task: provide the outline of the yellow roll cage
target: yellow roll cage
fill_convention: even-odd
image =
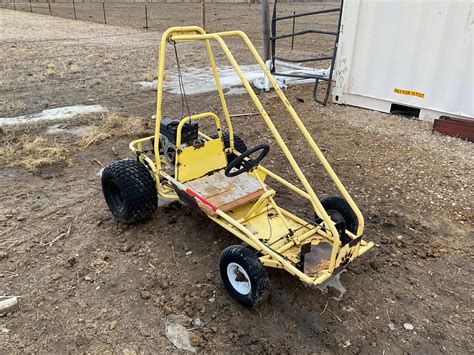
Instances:
[[[232,233],[263,254],[260,260],[266,266],[282,268],[309,284],[319,284],[331,276],[340,262],[342,251],[339,233],[298,164],[261,103],[226,44],[223,38],[234,37],[241,38],[257,62],[299,130],[330,177],[357,217],[358,227],[355,234],[346,232],[353,239],[360,239],[364,230],[364,219],[358,207],[328,162],[278,85],[246,34],[241,31],[233,31],[214,33],[207,33],[199,26],[171,27],[162,35],[159,53],[156,122],[155,135],[130,142],[130,149],[138,155],[140,161],[150,168],[154,176],[159,196],[166,199],[178,199],[177,195],[168,182],[174,179],[162,168],[163,161],[157,153],[154,161],[143,152],[143,143],[153,141],[154,151],[159,153],[160,124],[162,117],[162,108],[166,45],[170,42],[189,42],[200,41],[204,42],[212,70],[229,133],[230,145],[225,152],[239,154],[234,148],[233,128],[210,42],[214,41],[220,46],[243,85],[301,183],[304,189],[299,188],[270,170],[259,164],[253,174],[264,186],[263,181],[267,176],[277,181],[310,202],[316,214],[323,221],[320,225],[312,226],[302,219],[284,210],[277,210],[282,215],[310,229],[305,233],[294,238],[275,249],[268,246],[260,240],[243,224],[244,219],[238,220],[218,209],[215,213],[208,213],[208,217]],[[307,275],[280,254],[300,243],[316,233],[331,241],[332,249],[328,271],[314,278]],[[182,126],[188,121],[209,117],[215,121],[219,137],[222,137],[219,120],[214,113],[208,112],[186,117],[180,122],[177,132],[176,146],[180,147]],[[374,245],[361,239],[358,244],[355,257],[364,253]],[[270,190],[265,192],[264,197],[270,199],[273,207],[278,208],[271,197],[274,193]],[[250,215],[260,209],[256,204],[262,204],[261,197],[247,215]],[[353,246],[345,245],[347,254]],[[200,136],[211,139],[200,132]]]

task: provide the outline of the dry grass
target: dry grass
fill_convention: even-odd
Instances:
[[[0,160],[12,167],[20,167],[34,173],[44,166],[52,165],[61,162],[67,162],[68,155],[68,151],[63,144],[40,137],[35,138],[29,134],[24,134],[19,137],[7,136],[2,141],[0,148]]]
[[[103,115],[97,127],[89,131],[74,142],[74,144],[70,144],[61,136],[61,140],[50,137],[46,138],[38,136],[38,130],[21,134],[17,131],[9,132],[0,138],[0,161],[11,167],[23,168],[32,173],[37,173],[41,168],[59,163],[67,163],[70,156],[76,152],[86,150],[90,145],[95,144],[112,137],[121,137],[138,135],[144,132],[144,127],[143,120],[138,117],[130,116],[121,116],[114,112]]]
[[[156,69],[147,69],[142,75],[142,80],[145,81],[150,81],[150,82],[156,79],[157,79],[157,73]]]
[[[84,150],[91,145],[112,137],[120,137],[137,135],[144,131],[144,126],[143,121],[141,118],[134,116],[122,116],[114,112],[109,112],[108,114],[104,115],[99,123],[99,126],[89,132],[76,141],[76,146],[78,146],[80,150]]]
[[[9,99],[4,101],[0,104],[4,105],[5,110],[9,112],[16,112],[21,111],[26,109],[27,105],[25,102],[25,101],[17,99]]]

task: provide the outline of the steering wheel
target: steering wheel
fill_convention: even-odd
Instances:
[[[268,144],[261,144],[253,147],[247,150],[241,154],[229,163],[225,170],[225,175],[228,177],[234,177],[249,171],[254,167],[258,165],[268,153],[270,148]],[[249,156],[258,151],[261,151],[258,157],[254,159],[249,158],[251,157]],[[230,171],[235,168],[238,170]]]

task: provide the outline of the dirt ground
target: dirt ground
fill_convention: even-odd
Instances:
[[[271,284],[269,298],[252,310],[243,308],[228,296],[218,274],[217,260],[222,249],[239,241],[207,219],[176,203],[159,209],[151,220],[131,227],[114,221],[102,197],[98,172],[106,163],[131,156],[127,147],[130,139],[152,132],[155,92],[138,89],[133,81],[152,78],[158,34],[0,9],[2,77],[0,117],[9,117],[50,107],[81,103],[100,103],[125,118],[135,113],[143,123],[135,132],[118,134],[86,144],[79,143],[74,128],[100,124],[98,116],[60,125],[61,133],[52,134],[46,126],[29,127],[26,131],[8,132],[0,138],[1,147],[12,147],[0,159],[0,295],[19,295],[20,309],[0,318],[0,352],[117,352],[125,353],[178,352],[165,336],[166,315],[184,314],[192,319],[192,343],[203,353],[256,353],[467,354],[473,352],[472,326],[473,252],[473,145],[457,139],[433,135],[426,123],[356,108],[333,105],[321,107],[311,99],[311,86],[293,86],[284,92],[363,212],[366,220],[365,238],[378,245],[347,268],[340,279],[348,291],[339,302],[334,288],[326,294],[305,286],[281,270],[268,270]],[[278,103],[274,92],[258,94],[319,195],[326,196],[334,191]],[[16,143],[23,137],[42,137],[52,145],[61,145],[67,152],[53,164],[41,166],[34,172],[12,165],[11,154],[21,159],[26,150]],[[270,141],[270,134],[257,115],[236,118],[234,126],[249,146]],[[216,94],[202,94],[190,97],[191,112],[219,111]],[[277,202],[301,215],[312,214],[298,198],[277,190]],[[291,179],[287,165],[275,146],[262,164]],[[245,95],[228,96],[231,113],[255,112]],[[181,104],[179,96],[165,95],[165,109],[176,116]],[[205,65],[195,59],[194,48],[183,50],[183,64]],[[236,43],[237,57],[244,64],[247,60]],[[404,328],[405,322],[414,325],[413,331]],[[145,48],[128,51],[138,43]],[[118,33],[129,33],[129,37],[114,37]],[[91,86],[94,78],[102,81]]]

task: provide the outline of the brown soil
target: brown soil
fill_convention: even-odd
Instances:
[[[29,127],[29,133],[68,146],[69,160],[41,166],[35,174],[0,163],[0,295],[20,295],[20,309],[0,318],[0,349],[5,352],[168,352],[177,351],[164,335],[166,314],[179,313],[202,320],[203,326],[192,326],[193,343],[201,352],[290,353],[472,353],[473,225],[472,200],[473,144],[432,134],[425,123],[355,108],[332,105],[321,107],[312,101],[310,86],[294,86],[284,92],[361,208],[366,220],[365,237],[378,245],[350,266],[340,279],[348,291],[340,302],[332,288],[327,295],[305,286],[283,271],[269,270],[271,284],[269,298],[254,309],[244,309],[228,296],[218,276],[217,260],[222,249],[239,241],[205,218],[176,203],[159,209],[151,220],[131,227],[116,222],[108,211],[101,192],[98,170],[109,162],[131,156],[126,145],[136,134],[97,141],[83,150],[78,148],[75,135],[48,136],[45,127]],[[41,37],[40,26],[47,39],[55,31],[65,31],[57,38],[114,34],[117,28],[2,10],[2,41],[16,44],[1,44],[5,74],[1,86],[22,88],[14,79],[40,76],[49,63],[35,61],[38,56],[69,55],[78,61],[78,78],[107,73],[106,85],[82,86],[63,77],[45,79],[43,92],[19,88],[18,93],[2,93],[1,117],[41,109],[34,105],[46,95],[48,102],[63,106],[72,103],[86,103],[88,97],[113,109],[138,113],[151,134],[154,93],[138,90],[132,82],[155,66],[149,48],[149,57],[125,52],[134,40],[87,40],[47,42],[26,42],[29,34]],[[324,196],[334,191],[278,103],[274,92],[258,94],[319,195]],[[270,135],[261,120],[254,116],[237,118],[234,124],[249,146],[269,140]],[[219,108],[216,94],[194,95],[189,99],[193,113]],[[286,176],[290,176],[287,165],[275,145],[263,164]],[[278,202],[301,214],[311,214],[297,198],[277,190]],[[254,111],[245,95],[229,97],[232,113]],[[181,104],[178,96],[166,95],[166,110],[177,112]],[[131,90],[134,94],[102,100],[114,90]],[[25,105],[22,110],[5,106],[18,95]],[[157,45],[157,36],[137,31],[147,44]],[[64,58],[53,63],[55,73],[67,73]],[[120,57],[111,62],[103,47],[124,49],[109,55]],[[414,330],[404,330],[404,323],[412,323]],[[83,121],[84,125],[94,124],[95,117]]]

